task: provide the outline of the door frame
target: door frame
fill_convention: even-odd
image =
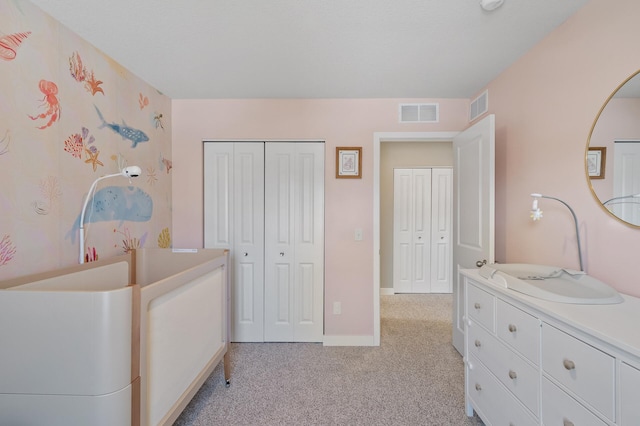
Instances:
[[[380,340],[380,257],[380,167],[381,143],[398,142],[414,142],[418,143],[441,142],[452,142],[454,137],[461,132],[375,132],[373,136],[373,178],[374,182],[373,201],[373,317],[373,337],[372,346],[380,346]]]

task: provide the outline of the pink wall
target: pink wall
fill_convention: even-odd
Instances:
[[[373,132],[420,132],[459,131],[467,126],[468,100],[335,99],[255,100],[172,100],[174,184],[173,200],[174,234],[174,247],[203,247],[203,188],[202,139],[256,140],[322,140],[326,141],[325,178],[325,305],[330,308],[325,312],[325,335],[368,336],[373,335],[373,240]],[[363,179],[335,179],[335,146],[363,146]],[[403,102],[440,102],[440,124],[398,124],[398,104]],[[330,310],[333,301],[342,301],[342,315],[333,315]],[[363,228],[365,240],[358,242],[354,241],[354,228]]]
[[[636,0],[593,0],[497,78],[489,84],[490,112],[496,114],[497,192],[496,196],[497,240],[497,261],[541,263],[578,268],[577,255],[571,217],[567,209],[559,203],[545,199],[541,206],[545,213],[544,220],[534,223],[529,219],[530,193],[537,192],[563,199],[573,207],[579,219],[585,265],[590,274],[607,282],[622,292],[640,296],[640,286],[637,277],[640,272],[640,231],[611,218],[592,196],[585,175],[585,148],[593,122],[604,102],[620,83],[640,68],[640,58],[638,54],[640,3]]]

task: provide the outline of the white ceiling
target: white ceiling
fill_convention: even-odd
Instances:
[[[482,10],[477,0],[76,0],[31,0],[38,6],[154,87],[174,99],[201,98],[470,98],[589,0],[506,0],[502,7],[490,13]]]

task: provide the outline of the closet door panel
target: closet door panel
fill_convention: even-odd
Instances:
[[[260,142],[245,143],[234,143],[233,226],[233,252],[232,250],[234,276],[232,289],[233,311],[234,319],[232,328],[233,342],[260,342],[264,340],[263,328],[264,320],[264,191],[264,144]]]
[[[233,243],[231,234],[232,224],[232,219],[233,161],[233,143],[204,143],[204,209],[205,213],[204,228],[204,248],[219,248],[230,249]]]
[[[290,144],[268,143],[265,147],[265,325],[265,341],[293,341],[293,294],[294,248],[292,243],[294,206],[293,201],[293,182],[292,167],[293,155]]]
[[[452,289],[452,247],[451,243],[452,227],[452,169],[432,169],[432,237],[431,260],[431,292],[442,293],[450,293]]]
[[[393,277],[394,291],[397,293],[410,292],[412,287],[412,253],[411,249],[412,233],[412,213],[413,208],[412,187],[412,170],[408,169],[394,169],[394,246],[393,269]]]
[[[324,301],[324,272],[323,268],[324,260],[324,144],[316,143],[295,143],[294,169],[295,197],[294,201],[295,217],[294,226],[295,256],[294,315],[295,320],[293,333],[296,341],[318,342],[322,340],[324,325],[323,317]]]

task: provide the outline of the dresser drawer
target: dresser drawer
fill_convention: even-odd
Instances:
[[[544,373],[554,379],[609,419],[614,421],[615,403],[615,361],[613,357],[543,322],[542,331],[542,366]]]
[[[482,364],[477,358],[471,355],[467,367],[467,377],[468,395],[472,402],[472,404],[480,416],[487,424],[496,425],[533,426],[539,424],[528,412],[497,380]]]
[[[578,426],[582,425],[595,426],[606,425],[606,423],[600,419],[561,389],[551,382],[545,377],[542,384],[542,423],[546,426],[568,426],[573,425]]]
[[[640,425],[640,407],[637,406],[640,402],[640,370],[637,369],[625,363],[621,363],[620,372],[620,426],[635,426]]]
[[[496,328],[498,337],[515,349],[536,365],[539,365],[540,339],[540,330],[541,324],[540,320],[516,307],[499,299],[497,305],[497,313]]]
[[[481,324],[491,331],[495,331],[494,327],[495,321],[495,306],[496,300],[494,296],[485,291],[471,284],[467,284],[467,294],[467,311],[470,318]]]
[[[469,354],[478,358],[496,377],[507,389],[511,392],[537,417],[539,413],[539,374],[537,369],[485,330],[473,323],[468,329],[469,337]]]

